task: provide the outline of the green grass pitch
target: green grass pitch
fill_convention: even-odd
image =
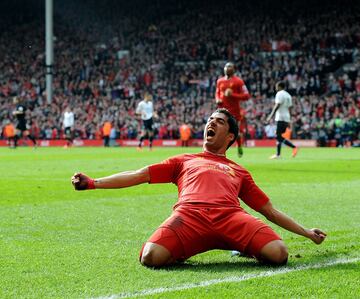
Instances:
[[[136,169],[182,152],[199,152],[201,148],[156,148],[151,153],[146,149],[139,153],[133,148],[74,148],[67,150],[60,148],[19,148],[15,150],[0,147],[0,298],[95,298],[102,297],[123,298],[127,297],[172,298],[360,298],[360,153],[358,149],[340,149],[332,148],[300,149],[299,156],[292,160],[289,149],[283,149],[283,158],[277,161],[269,160],[269,156],[274,153],[275,148],[247,148],[242,159],[237,159],[235,149],[229,150],[228,157],[249,169],[258,185],[269,195],[275,206],[307,227],[318,227],[328,232],[328,237],[320,247],[308,240],[272,225],[288,245],[290,256],[288,266],[284,268],[261,267],[253,260],[242,258],[231,258],[229,252],[216,250],[193,257],[183,265],[161,270],[151,270],[140,265],[138,258],[141,245],[170,213],[177,196],[176,186],[170,184],[150,185],[146,184],[122,190],[98,190],[75,193],[70,183],[70,177],[76,171],[81,171],[93,177],[99,177],[126,170]]]

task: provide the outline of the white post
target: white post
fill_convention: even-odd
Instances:
[[[53,0],[45,0],[46,2],[45,12],[46,16],[46,52],[46,88],[47,102],[50,103],[52,102],[53,88],[52,90],[53,74]]]

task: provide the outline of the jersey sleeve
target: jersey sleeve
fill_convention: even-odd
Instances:
[[[250,207],[256,211],[259,211],[261,207],[265,205],[269,200],[268,196],[256,185],[253,179],[249,173],[247,172],[243,177],[243,179],[241,187],[239,194],[239,198]]]
[[[151,184],[158,183],[168,183],[173,182],[171,183],[177,184],[177,180],[182,166],[182,160],[181,156],[176,156],[163,161],[163,162],[156,164],[150,165],[148,169],[149,169],[150,179],[149,183]]]
[[[240,101],[245,101],[249,100],[251,96],[250,95],[248,90],[245,84],[242,80],[239,80],[237,84],[238,84],[237,92],[233,92],[232,95],[232,97]]]

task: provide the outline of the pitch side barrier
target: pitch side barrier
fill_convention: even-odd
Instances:
[[[246,140],[246,147],[276,147],[276,140],[272,139],[265,139],[263,140]],[[182,147],[182,140],[167,140],[161,139],[153,141],[153,146],[160,147]],[[124,140],[119,139],[110,141],[110,146],[130,147],[134,147],[138,146],[139,140]],[[66,140],[38,140],[38,145],[41,147],[61,147],[66,145]],[[75,139],[73,145],[76,146],[99,146],[99,147],[104,145],[103,140],[89,140]],[[316,147],[317,145],[316,140],[291,140],[296,146],[303,147]],[[189,146],[196,147],[202,147],[203,139],[193,139],[189,141]],[[19,146],[32,146],[32,142],[25,140],[21,140],[18,142]],[[8,146],[7,140],[0,140],[0,146]],[[148,146],[148,140],[144,140],[143,146]],[[329,146],[335,146],[330,143]],[[235,142],[233,146],[237,146]]]

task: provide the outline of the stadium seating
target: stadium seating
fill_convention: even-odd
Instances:
[[[336,145],[341,146],[359,140],[360,128],[360,84],[359,61],[360,29],[352,6],[339,9],[330,2],[320,2],[305,14],[298,13],[307,3],[288,4],[283,3],[277,9],[269,10],[270,2],[265,1],[261,6],[256,6],[256,14],[252,13],[252,4],[230,3],[220,11],[216,9],[216,3],[200,1],[189,10],[171,0],[167,5],[156,3],[139,19],[137,11],[129,5],[128,10],[124,11],[123,2],[111,1],[111,7],[107,6],[109,1],[91,1],[88,7],[84,8],[81,3],[66,1],[64,5],[55,10],[55,54],[54,97],[52,103],[47,103],[45,93],[44,40],[44,18],[33,19],[25,26],[23,20],[29,19],[28,15],[2,15],[0,42],[0,52],[5,57],[0,62],[0,127],[4,127],[6,122],[12,119],[12,96],[18,96],[27,104],[32,133],[38,138],[47,139],[64,138],[61,117],[66,106],[72,105],[76,116],[75,134],[78,138],[89,139],[101,138],[101,126],[105,119],[112,119],[117,138],[126,139],[136,138],[140,128],[134,110],[144,91],[153,93],[155,109],[160,117],[155,120],[156,138],[167,139],[179,138],[179,126],[185,122],[193,127],[193,137],[201,138],[206,119],[215,107],[214,95],[217,77],[221,76],[224,63],[229,60],[234,61],[252,96],[251,100],[243,104],[248,116],[249,137],[260,139],[265,138],[265,119],[273,105],[275,81],[285,79],[294,102],[294,121],[292,132],[294,138],[317,139],[320,145],[326,145],[329,140],[336,140]]]

